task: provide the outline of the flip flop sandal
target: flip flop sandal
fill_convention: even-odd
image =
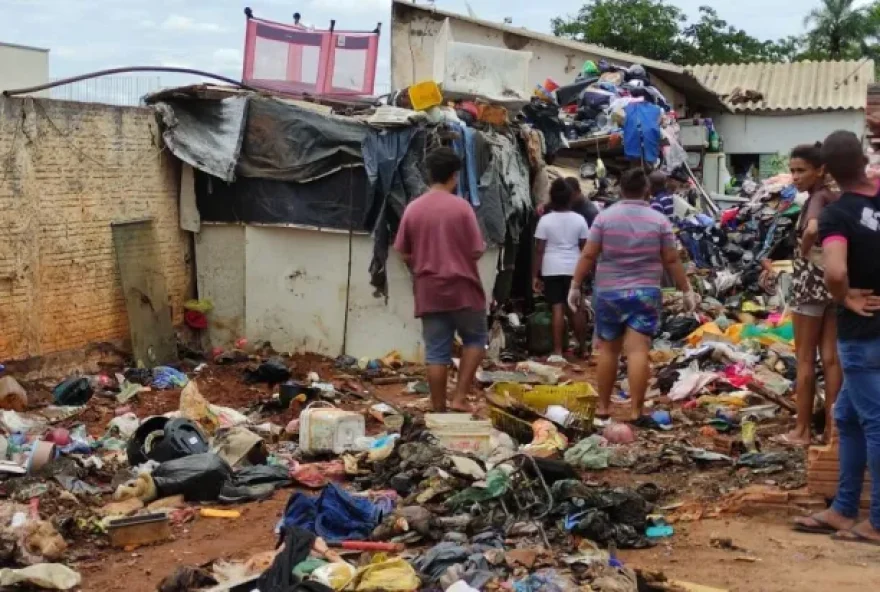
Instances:
[[[799,532],[808,534],[831,535],[835,535],[839,530],[826,522],[814,516],[810,516],[805,519],[811,520],[816,523],[816,526],[807,525],[796,521],[793,525],[793,530]]]
[[[843,542],[851,542],[876,546],[880,547],[880,540],[870,538],[853,530],[847,530],[843,531],[840,531],[830,536],[832,540]]]

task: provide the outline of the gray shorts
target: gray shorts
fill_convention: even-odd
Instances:
[[[455,311],[426,314],[422,316],[423,336],[425,342],[426,360],[427,365],[449,365],[452,361],[452,353],[454,337],[458,333],[465,348],[474,347],[484,348],[487,343],[487,313],[483,310],[461,310]]]

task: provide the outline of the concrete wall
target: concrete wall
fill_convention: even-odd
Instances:
[[[585,61],[590,60],[598,62],[601,56],[535,39],[489,28],[473,22],[449,18],[452,40],[508,49],[527,51],[533,54],[529,71],[529,81],[531,85],[541,84],[548,77],[561,85],[572,82]],[[394,3],[392,16],[391,51],[392,88],[404,88],[414,83],[433,78],[435,41],[446,17],[441,15],[431,14]],[[655,76],[652,81],[680,113],[684,112],[684,97]],[[620,61],[619,65],[631,65]]]
[[[179,165],[164,152],[151,110],[26,98],[0,98],[0,326],[0,360],[20,359],[80,350],[98,342],[123,342],[129,335],[128,320],[118,274],[110,223],[152,217],[175,324],[182,320],[182,303],[190,292],[191,256],[188,237],[179,229],[178,208]]]
[[[407,360],[420,361],[425,357],[420,322],[413,318],[413,301],[411,277],[401,259],[392,251],[388,261],[389,298],[376,297],[369,281],[368,269],[373,250],[372,238],[364,234],[353,235],[349,268],[349,238],[346,232],[289,226],[203,224],[196,238],[196,261],[200,297],[213,299],[215,308],[209,316],[211,346],[226,346],[243,334],[253,343],[268,341],[279,351],[309,351],[334,356],[344,353],[357,357],[379,357],[396,348]],[[498,251],[493,249],[480,260],[480,271],[487,294],[492,292]],[[348,320],[346,326],[346,294],[348,290]]]
[[[862,138],[865,130],[865,111],[850,110],[798,115],[766,115],[724,114],[714,118],[724,143],[724,152],[728,154],[749,154],[788,153],[795,145],[821,141],[832,132],[839,130],[850,130]]]
[[[0,91],[43,84],[49,81],[49,50],[0,43]]]

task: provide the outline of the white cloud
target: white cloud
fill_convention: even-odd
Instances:
[[[343,15],[349,15],[354,14],[363,15],[372,14],[376,15],[379,20],[387,20],[386,15],[390,10],[391,4],[391,0],[310,0],[308,4],[308,9],[303,11],[303,17],[308,16],[309,11],[327,11],[332,14]],[[368,26],[358,27],[366,29],[373,27]],[[341,22],[337,17],[337,23]],[[375,26],[374,22],[371,26]]]
[[[214,69],[220,71],[241,70],[243,62],[242,52],[240,50],[231,48],[222,48],[214,51],[212,55],[212,63]]]
[[[186,32],[222,32],[227,29],[215,23],[207,22],[200,22],[190,17],[175,14],[171,14],[160,24],[160,28],[167,31]]]

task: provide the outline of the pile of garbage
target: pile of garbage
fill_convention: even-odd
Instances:
[[[642,65],[637,64],[627,67],[616,66],[603,59],[597,63],[587,60],[573,82],[560,86],[554,81],[549,79],[535,89],[536,99],[558,106],[564,117],[565,135],[568,140],[619,132],[626,117],[626,108],[632,101],[643,101],[659,107],[666,113],[672,112],[673,107],[662,93],[651,83],[650,76]]]
[[[395,351],[377,360],[346,357],[301,365],[264,347],[212,352],[210,361],[69,377],[52,386],[50,403],[28,393],[39,386],[0,376],[0,493],[0,546],[10,568],[0,572],[2,585],[20,582],[49,589],[73,589],[82,577],[67,565],[95,549],[132,549],[169,540],[177,530],[203,518],[236,519],[239,505],[275,497],[280,489],[294,488],[275,526],[279,547],[261,550],[245,562],[181,567],[166,576],[159,590],[413,590],[569,590],[587,584],[595,589],[636,590],[642,578],[618,560],[616,550],[647,548],[675,534],[677,475],[698,472],[712,475],[712,496],[776,478],[783,487],[797,487],[803,476],[802,453],[773,451],[767,432],[779,427],[787,410],[794,369],[790,319],[747,297],[735,305],[707,298],[697,314],[684,314],[679,294],[666,293],[663,329],[650,354],[655,370],[648,401],[655,426],[648,430],[593,419],[597,395],[589,383],[572,379],[568,368],[506,358],[502,342],[477,379],[486,386],[484,420],[465,414],[423,414],[428,398],[422,367],[406,364]],[[235,407],[212,402],[214,392],[236,391]],[[626,404],[628,387],[622,372],[615,403]],[[381,386],[400,393],[396,399],[382,399]],[[523,327],[516,315],[508,315],[507,324]]]

